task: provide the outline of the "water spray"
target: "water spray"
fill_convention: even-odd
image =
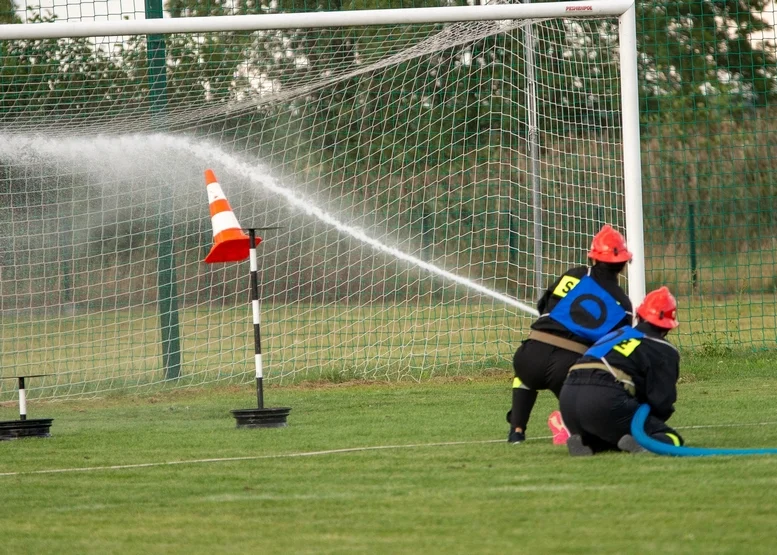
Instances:
[[[173,137],[172,139],[179,142],[181,148],[189,151],[199,158],[206,160],[216,160],[233,172],[242,176],[270,191],[282,197],[291,205],[344,233],[349,235],[379,251],[389,254],[399,259],[419,267],[431,273],[467,287],[534,316],[538,316],[538,312],[532,307],[513,298],[490,289],[478,283],[448,271],[383,243],[369,236],[361,229],[341,222],[325,211],[315,206],[309,201],[281,185],[267,173],[262,173],[262,168],[244,162],[211,144],[203,143],[193,143],[187,139]]]
[[[256,185],[283,199],[290,205],[373,248],[449,281],[462,285],[469,289],[536,317],[538,313],[534,308],[512,297],[492,290],[481,284],[446,270],[379,241],[358,227],[343,222],[299,194],[278,182],[262,164],[250,163],[228,153],[214,143],[204,140],[166,134],[157,133],[131,135],[78,137],[60,140],[42,136],[0,136],[0,158],[7,156],[24,159],[34,162],[39,158],[50,160],[85,160],[84,166],[89,169],[97,168],[104,169],[101,165],[106,157],[111,158],[111,168],[116,174],[129,178],[139,169],[133,158],[126,156],[127,151],[141,144],[144,148],[157,147],[166,147],[192,155],[203,162],[205,167],[217,162],[230,172],[241,176]],[[172,159],[161,169],[174,174],[183,170],[187,165]]]

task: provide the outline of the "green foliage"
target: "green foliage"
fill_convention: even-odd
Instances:
[[[133,41],[127,46],[119,46],[118,57],[109,56],[105,51],[95,49],[89,38],[55,39],[3,41],[0,53],[0,120],[7,121],[22,117],[24,121],[39,120],[52,123],[60,119],[87,118],[129,110],[141,102],[147,91],[131,77],[137,70],[126,66],[134,61],[131,53]],[[55,22],[56,16],[31,13],[28,19],[31,25]]]
[[[21,20],[15,12],[15,8],[13,0],[0,0],[0,24],[21,23]]]
[[[766,0],[714,1],[685,0],[673,2],[644,2],[638,5],[641,98],[644,117],[683,121],[699,110],[715,110],[764,105],[775,92],[775,54],[753,45],[749,37],[769,28],[760,15]],[[118,52],[108,53],[92,46],[87,39],[5,42],[3,50],[2,115],[38,107],[54,114],[99,112],[117,106],[132,107],[147,90],[142,82],[133,82],[148,71],[144,41],[131,38]],[[208,36],[203,43],[190,36],[169,37],[167,47],[168,99],[172,108],[207,97],[207,102],[220,102],[240,93],[233,81],[239,64],[266,70],[269,78],[298,79],[300,73],[317,74],[317,59],[339,59],[344,64],[355,64],[354,49],[367,52],[373,49],[369,32],[356,39],[351,29],[331,29],[284,32],[284,42],[272,34],[256,39],[236,32]],[[501,94],[500,84],[518,79],[512,91],[526,91],[523,40],[519,32],[481,40],[465,50],[477,61],[482,46],[496,46],[497,57],[466,65],[460,62],[465,49],[455,48],[406,63],[425,84],[420,96],[405,101],[464,140],[475,141],[478,133],[517,131],[519,136],[526,134],[525,102]],[[572,26],[550,25],[545,34],[534,37],[541,119],[540,128],[546,131],[596,129],[617,120],[617,106],[601,103],[617,97],[617,90],[600,90],[607,81],[600,78],[615,61],[616,29],[609,23],[582,20]],[[373,7],[382,5],[310,4],[299,0],[265,6],[250,0],[231,6],[221,1],[169,0],[165,8],[174,17]],[[385,72],[354,78],[354,83],[332,85],[358,91],[379,81],[381,89],[399,91],[397,80]],[[316,118],[326,118],[330,112],[346,112],[355,95],[322,89],[315,96],[335,99],[326,110],[312,110]],[[324,144],[342,144],[342,132],[350,136],[358,125],[336,131],[313,123]],[[289,49],[311,61],[307,68],[293,68],[293,60],[273,58],[280,49]],[[6,20],[19,21],[7,0],[0,13],[7,13]],[[362,101],[366,113],[381,99],[372,97]],[[32,14],[30,22],[49,22],[54,17]],[[599,29],[582,42],[581,29]],[[468,109],[446,104],[452,99]],[[473,129],[460,129],[463,120]],[[596,51],[599,57],[593,62],[590,55]],[[459,70],[449,71],[454,63]]]
[[[685,251],[689,247],[690,205],[695,207],[696,248],[701,253],[726,257],[762,248],[771,249],[769,242],[777,223],[774,184],[777,166],[771,153],[777,145],[774,121],[777,114],[773,108],[764,108],[737,116],[729,113],[695,123],[653,125],[643,135],[643,188],[646,200],[646,228],[649,242],[659,245],[677,245]],[[717,262],[731,264],[731,259]]]
[[[775,58],[773,52],[753,43],[750,39],[771,28],[761,15],[768,7],[766,0],[677,0],[670,2],[646,1],[638,3],[638,50],[640,54],[641,96],[644,115],[673,119],[684,119],[684,110],[712,110],[721,107],[763,106],[775,93]],[[239,3],[230,13],[256,13],[273,10],[292,12],[315,10],[414,7],[437,4],[427,2],[353,1],[344,5],[341,0],[325,1],[288,0],[279,2],[276,7],[263,9],[249,1]],[[174,17],[185,15],[223,15],[227,9],[222,2],[169,0],[168,8]],[[564,44],[569,30],[559,29],[557,44]],[[541,48],[537,61],[539,67],[552,68],[543,60]],[[609,108],[602,105],[601,110],[609,117]]]
[[[731,107],[764,106],[775,94],[775,56],[772,50],[754,46],[750,39],[771,28],[761,15],[769,4],[764,0],[678,0],[669,2],[638,2],[638,37],[642,77],[640,94],[643,112],[663,119],[676,120],[692,118],[695,111]]]

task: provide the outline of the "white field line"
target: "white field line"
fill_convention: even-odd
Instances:
[[[697,429],[720,428],[748,427],[766,426],[777,425],[777,422],[773,421],[767,421],[765,422],[743,423],[717,424],[707,425],[697,425],[679,426],[675,429]]]
[[[37,470],[0,473],[0,477],[40,474],[48,474],[118,470],[155,467],[193,464],[216,463],[291,458],[311,457],[336,454],[383,450],[436,447],[496,443],[504,442],[506,440],[479,440],[477,441],[445,442],[422,444],[389,445],[346,448],[327,450],[293,453],[237,457],[215,458],[160,462],[143,463],[120,465]],[[542,438],[531,438],[536,440],[543,439],[550,439],[550,435]]]
[[[28,471],[0,472],[0,477],[6,477],[30,475],[106,471],[171,466],[232,462],[311,457],[372,451],[454,446],[487,444],[494,443],[504,443],[505,439],[495,439],[491,440],[485,440],[450,442],[441,442],[421,444],[388,445],[346,448],[294,453],[235,457],[213,458],[128,464],[103,466],[50,469]],[[777,422],[757,422],[755,423],[744,423],[680,426],[676,429],[707,429],[777,425]],[[528,438],[527,442],[552,439],[552,436]]]

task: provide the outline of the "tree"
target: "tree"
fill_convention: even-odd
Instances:
[[[682,107],[708,107],[719,103],[722,97],[727,107],[746,104],[762,106],[775,95],[775,51],[754,46],[751,38],[771,28],[760,15],[767,6],[767,0],[678,0],[670,2],[653,0],[638,4],[638,49],[640,56],[642,106],[644,112],[664,112],[664,116],[673,117],[672,111]]]
[[[15,11],[15,6],[12,0],[0,0],[0,24],[6,24],[13,23],[11,24],[21,23],[21,20],[18,16]]]

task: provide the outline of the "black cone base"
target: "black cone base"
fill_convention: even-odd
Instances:
[[[276,408],[250,409],[242,409],[232,410],[231,412],[235,419],[237,428],[278,428],[287,426],[287,418],[291,410],[289,407],[274,407]]]
[[[26,420],[6,421],[0,421],[0,441],[31,437],[50,437],[50,429],[53,419],[30,419]]]

